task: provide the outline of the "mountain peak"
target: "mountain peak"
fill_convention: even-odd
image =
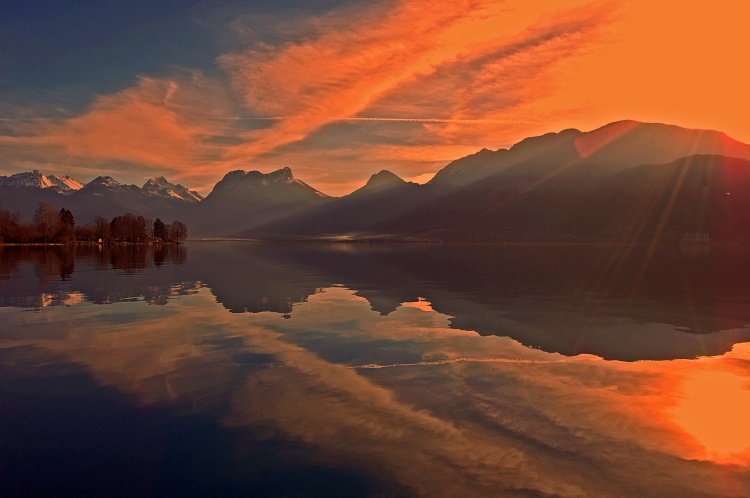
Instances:
[[[730,157],[750,158],[750,147],[729,137],[724,133],[712,130],[691,129],[669,124],[640,122],[632,120],[623,120],[608,124],[592,131],[583,134],[575,139],[574,145],[581,159],[596,162],[630,165],[645,163],[667,163],[679,157],[696,154],[718,154]]]
[[[401,185],[407,182],[395,174],[388,170],[381,170],[381,171],[371,176],[364,187],[385,187]]]
[[[141,188],[150,195],[168,198],[174,198],[183,200],[192,203],[198,202],[202,199],[201,195],[194,191],[189,190],[180,184],[174,184],[168,181],[164,176],[150,178]]]
[[[284,168],[271,172],[265,175],[269,180],[276,181],[292,182],[295,181],[291,168],[285,166]]]
[[[44,189],[51,188],[56,188],[63,193],[70,193],[83,187],[82,183],[68,176],[45,175],[36,169],[30,172],[17,173],[10,176],[0,176],[0,185],[23,187],[35,187]]]
[[[154,187],[159,186],[172,185],[168,182],[164,176],[160,176],[158,177],[153,177],[148,180],[144,185],[143,188]]]
[[[537,154],[541,149],[545,149],[567,143],[576,138],[584,134],[579,130],[571,128],[556,132],[551,132],[538,136],[528,137],[513,145],[509,150],[517,154]]]
[[[301,181],[294,178],[291,168],[285,167],[268,173],[262,173],[258,171],[249,171],[237,170],[227,173],[215,186],[207,198],[214,199],[225,195],[258,198],[270,198],[283,202],[285,198],[295,198],[311,194],[319,198],[329,197]],[[288,184],[292,189],[287,188]]]
[[[390,171],[386,170],[381,170],[381,171],[371,176],[364,186],[354,191],[350,195],[368,194],[382,192],[386,190],[397,188],[409,184],[409,183]]]
[[[119,182],[110,176],[99,176],[94,179],[84,186],[88,188],[97,186],[104,187],[117,187],[121,185]]]

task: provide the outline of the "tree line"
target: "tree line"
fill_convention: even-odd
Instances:
[[[88,224],[77,226],[72,212],[64,207],[58,211],[51,205],[41,202],[35,212],[31,223],[24,223],[19,213],[0,208],[0,243],[70,243],[78,241],[83,242],[110,243],[170,243],[181,244],[187,237],[187,227],[182,221],[176,220],[168,225],[158,218],[154,221],[139,215],[128,213],[109,219],[98,215]]]

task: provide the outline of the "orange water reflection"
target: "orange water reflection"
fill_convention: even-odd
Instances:
[[[673,411],[676,421],[706,449],[706,459],[724,463],[750,464],[750,431],[747,426],[750,415],[750,378],[725,371],[701,371],[687,378],[683,387],[683,397]]]
[[[328,287],[293,307],[293,320],[284,320],[276,313],[228,313],[205,286],[158,307],[135,301],[97,307],[84,302],[73,321],[68,308],[58,307],[30,315],[0,308],[0,315],[9,328],[0,339],[0,349],[47,351],[85,368],[101,385],[114,387],[136,397],[144,405],[173,403],[216,415],[221,424],[254,437],[268,427],[286,439],[303,442],[331,458],[330,465],[353,462],[428,496],[743,496],[750,497],[750,442],[743,425],[750,409],[750,343],[738,344],[724,355],[688,360],[623,362],[584,355],[570,357],[529,348],[511,339],[449,328],[449,317],[433,310],[425,297],[405,303],[386,316],[372,310],[369,302],[345,287]],[[49,335],[49,324],[54,322],[57,334]]]

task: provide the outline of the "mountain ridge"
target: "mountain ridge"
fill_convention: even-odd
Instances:
[[[408,182],[386,169],[374,174],[361,187],[342,197],[331,197],[295,177],[289,167],[268,172],[236,170],[226,173],[205,198],[181,185],[168,182],[164,177],[152,177],[142,187],[121,184],[110,177],[100,176],[77,189],[65,192],[39,171],[0,178],[0,202],[6,209],[18,201],[28,216],[39,200],[72,209],[84,220],[91,212],[107,216],[129,211],[146,216],[170,216],[185,219],[196,235],[286,238],[304,237],[369,238],[419,238],[435,240],[482,240],[599,239],[613,236],[606,224],[618,219],[617,209],[599,203],[598,198],[616,191],[613,181],[643,186],[668,168],[703,169],[708,184],[719,185],[718,175],[750,169],[750,146],[717,131],[687,129],[678,126],[622,120],[585,133],[572,128],[523,139],[509,148],[494,150],[485,149],[447,164],[425,185]],[[609,213],[609,220],[590,221],[600,232],[576,225],[571,216],[589,219],[587,208]],[[636,209],[637,197],[618,193],[621,212]],[[660,192],[651,202],[659,204],[669,185],[660,179]],[[685,202],[679,203],[685,219],[696,216]],[[46,187],[39,188],[11,179],[24,177]],[[693,183],[678,186],[701,196]],[[691,227],[685,220],[672,226]],[[713,194],[710,203],[724,202]],[[640,233],[650,239],[660,235]],[[719,165],[732,163],[729,170]]]

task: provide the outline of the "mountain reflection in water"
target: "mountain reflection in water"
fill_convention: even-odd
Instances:
[[[695,254],[662,247],[652,254],[638,248],[302,244],[196,243],[155,253],[152,248],[1,248],[0,258],[0,457],[0,494],[78,494],[320,496],[750,496],[750,438],[737,421],[749,409],[750,349],[748,332],[750,257],[725,247]],[[730,442],[711,427],[728,428]]]

